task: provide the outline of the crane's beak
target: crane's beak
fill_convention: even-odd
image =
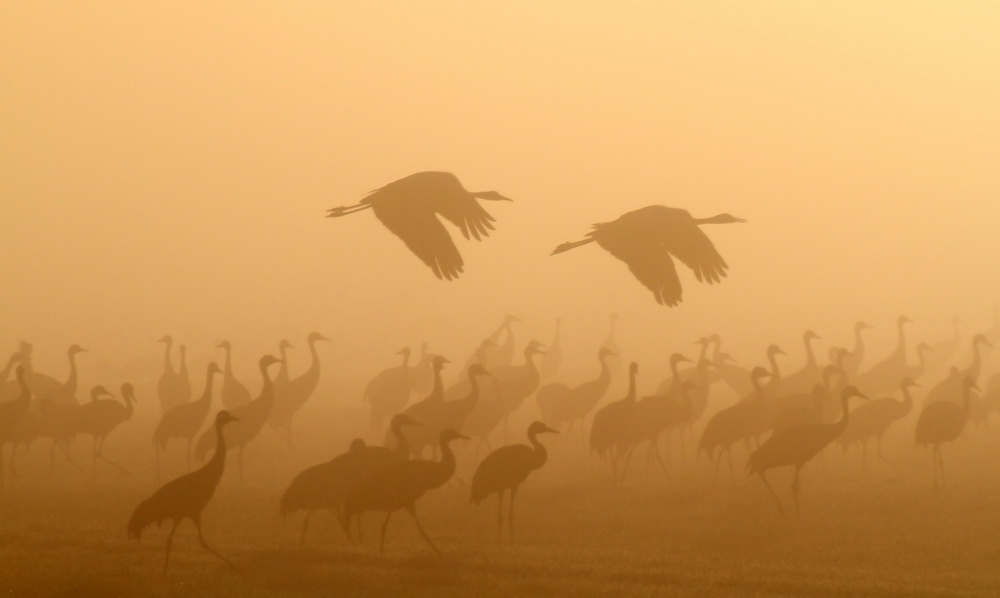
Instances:
[[[546,425],[544,431],[550,433],[559,434],[559,431],[552,428]]]
[[[456,433],[456,439],[467,440],[471,440],[471,438],[465,435],[460,433]]]

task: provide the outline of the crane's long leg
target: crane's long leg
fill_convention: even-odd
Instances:
[[[193,440],[193,436],[188,438],[186,458],[187,471],[191,471],[191,456]]]
[[[877,438],[877,453],[879,458],[893,469],[897,473],[901,473],[899,469],[895,465],[889,461],[883,456],[882,449],[882,437],[880,434]]]
[[[941,483],[942,487],[947,486],[945,473],[944,468],[943,459],[941,455],[941,445],[937,445],[937,456],[939,464],[940,469]]]
[[[206,542],[203,536],[200,521],[200,515],[193,518],[192,519],[195,524],[201,546],[230,566],[236,573],[241,573],[240,569],[237,567],[229,560],[210,547]]]
[[[154,441],[153,447],[154,445],[155,465],[155,478],[158,483],[160,480],[160,448],[158,444]]]
[[[0,441],[0,490],[5,489],[5,465],[3,459],[4,445],[6,444],[2,441]]]
[[[169,560],[172,544],[172,540],[176,529],[180,521],[179,519],[174,519],[173,524],[169,533],[166,544],[166,551],[163,572],[165,575],[168,567]]]
[[[438,556],[442,555],[440,552],[431,540],[422,527],[417,516],[414,505],[409,505],[406,509],[410,514],[413,518],[417,526],[418,530],[423,537],[428,543]]]
[[[237,455],[240,486],[242,487],[244,486],[243,469],[242,463],[243,447],[240,447],[238,451],[238,457]]]
[[[867,452],[868,440],[864,438],[861,442],[862,454],[862,468],[863,478],[867,473]]]
[[[383,553],[384,543],[385,536],[388,523],[393,511],[388,511],[385,519],[381,528],[380,538],[379,553],[381,554]]]
[[[731,445],[726,447],[727,458],[730,471],[731,471],[731,480],[735,483],[736,478],[735,471],[732,459],[731,449]],[[721,452],[719,457],[721,460]]]
[[[99,441],[98,436],[94,435],[94,440],[92,453],[93,469],[93,475],[96,480],[97,472],[98,451]]]
[[[111,465],[117,469],[123,474],[128,477],[130,477],[129,472],[123,467],[117,463],[112,461],[103,455],[103,445],[106,439],[106,436],[101,437],[97,452],[97,458],[102,460]],[[95,477],[96,475],[96,462],[95,464]]]
[[[310,520],[314,512],[313,510],[309,510],[304,520],[302,531],[300,537],[299,548],[302,548]]]
[[[656,439],[654,438],[651,442],[652,451],[656,461],[659,465],[665,476],[669,477],[669,473],[664,463],[658,450]]]
[[[497,523],[498,545],[502,543],[502,507],[505,491],[505,489],[501,489],[497,494],[498,498],[498,510]]]
[[[713,475],[710,487],[713,489],[717,481],[717,477],[719,468],[722,460],[722,451],[720,450],[714,459],[715,463],[713,470]]]
[[[779,512],[779,515],[783,517],[785,515],[783,507],[778,497],[770,484],[767,480],[764,471],[757,472],[774,499]]]
[[[632,444],[626,452],[624,457],[625,461],[622,466],[621,475],[621,482],[623,483],[626,476],[628,466],[630,462],[632,454],[634,450],[636,445]]]
[[[360,211],[371,208],[373,204],[367,203],[360,203],[352,205],[336,207],[328,210],[327,217],[339,217]]]
[[[509,529],[510,539],[511,544],[515,543],[514,542],[514,520],[513,516],[514,510],[514,503],[515,499],[519,486],[515,486],[511,489],[510,502],[508,512]]]
[[[796,516],[797,520],[801,521],[800,509],[799,502],[799,483],[800,477],[801,465],[796,465],[795,472],[792,485],[796,511]]]

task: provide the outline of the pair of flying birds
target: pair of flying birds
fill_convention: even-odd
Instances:
[[[463,260],[450,236],[437,216],[441,216],[459,228],[465,237],[480,240],[493,230],[494,218],[475,200],[512,201],[496,191],[469,192],[465,189],[454,174],[446,172],[419,172],[393,182],[373,191],[358,204],[334,208],[328,211],[328,217],[338,217],[368,209],[441,279],[452,280],[463,272]],[[708,237],[698,227],[703,224],[720,224],[746,221],[728,214],[720,214],[710,218],[693,218],[686,210],[658,205],[653,205],[625,213],[614,221],[595,224],[583,240],[564,243],[555,248],[552,255],[594,242],[628,265],[631,272],[652,294],[660,305],[676,306],[682,299],[682,291],[672,255],[693,271],[697,280],[713,284],[725,277],[728,266]]]

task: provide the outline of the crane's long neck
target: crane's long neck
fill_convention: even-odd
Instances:
[[[864,353],[864,342],[862,336],[862,328],[856,326],[855,331],[855,338],[854,347],[852,351],[852,356],[853,354],[858,361],[854,363],[860,363],[861,358]]]
[[[214,453],[208,463],[204,467],[216,481],[221,478],[224,468],[227,451],[226,441],[223,432],[223,423],[216,423],[216,448]]]
[[[771,350],[768,354],[769,363],[771,370],[771,383],[774,384],[779,380],[781,376],[779,366],[777,360],[777,353]]]
[[[126,418],[130,418],[133,414],[135,401],[134,396],[130,393],[124,394],[125,410]]]
[[[440,477],[432,487],[436,487],[444,484],[453,476],[456,469],[456,461],[455,456],[450,446],[450,441],[443,440],[439,443],[442,455],[440,460],[437,464]]]
[[[544,465],[547,460],[547,450],[537,439],[537,433],[529,435],[529,440],[534,450],[534,460],[532,469],[537,469]]]
[[[806,367],[813,367],[817,364],[814,352],[812,346],[813,337],[805,337],[804,342],[807,358]]]
[[[849,419],[849,396],[842,396],[842,414],[838,421],[832,424],[833,438],[839,437],[839,436],[847,426]]]
[[[232,368],[231,357],[231,346],[225,346],[224,349],[225,353],[224,370],[224,376],[228,379],[232,379],[234,376]],[[209,374],[209,385],[211,382],[211,374]]]
[[[72,352],[69,355],[70,370],[69,375],[65,384],[65,388],[66,388],[74,393],[77,387],[77,369],[75,361],[76,354]]]
[[[607,355],[602,355],[599,361],[600,361],[601,370],[597,379],[602,385],[606,386],[610,384],[610,368],[607,362]]]
[[[403,354],[403,360],[402,364],[403,368],[409,367],[408,366],[410,358],[411,355],[409,351],[405,351]]]
[[[627,394],[624,400],[629,403],[635,403],[637,393],[636,388],[636,384],[637,372],[631,369],[629,379],[629,385]],[[532,435],[531,439],[535,438]]]
[[[529,379],[539,378],[540,374],[536,364],[535,364],[534,360],[535,352],[525,352],[525,361],[524,368],[526,371]]]
[[[700,363],[705,360],[706,360],[708,351],[709,343],[705,342],[706,343],[702,343],[698,361]]]
[[[764,389],[762,384],[760,378],[753,376],[752,379],[752,384],[754,388],[754,398],[755,402],[762,405],[766,398]]]
[[[392,433],[396,440],[395,454],[402,459],[406,459],[410,454],[410,443],[406,436],[402,430],[403,424],[400,422],[393,422]]]
[[[971,387],[965,387],[963,394],[963,400],[962,407],[963,419],[967,419],[970,411],[971,405],[971,401],[973,392]]]
[[[470,388],[469,393],[466,397],[465,400],[469,402],[474,403],[478,401],[479,393],[480,389],[478,375],[470,370],[469,375]]]
[[[982,360],[981,347],[981,343],[977,342],[973,342],[973,363],[969,370],[971,376],[977,379],[981,370]]]
[[[276,379],[283,380],[289,379],[287,353],[287,347],[283,342],[279,349],[281,361],[278,372],[276,375]]]
[[[907,415],[911,412],[913,405],[913,398],[909,386],[905,385],[901,387],[901,389],[903,396],[903,400],[901,404],[902,409],[899,418],[905,417]]]
[[[428,398],[430,400],[442,400],[444,396],[443,382],[441,373],[442,369],[439,365],[438,367],[434,367],[434,382],[431,394]]]
[[[179,366],[178,375],[186,379],[188,376],[186,361],[186,350],[182,344],[180,355],[180,361]]]
[[[206,376],[205,387],[204,391],[202,395],[198,400],[199,402],[210,403],[212,394],[213,384],[213,377],[215,372],[210,369]]]
[[[721,364],[721,337],[717,336],[710,337],[710,342],[713,346],[713,351],[712,362],[716,364]]]
[[[320,371],[320,361],[318,355],[318,351],[316,347],[317,339],[312,339],[309,343],[309,347],[311,358],[310,366],[303,378],[318,378]]]
[[[27,408],[31,399],[31,391],[26,379],[26,370],[22,369],[17,373],[17,378],[20,388],[20,392],[16,400],[17,400],[22,407]]]
[[[905,356],[905,331],[904,329],[906,322],[901,320],[898,324],[898,341],[896,351],[900,356]]]
[[[173,367],[170,356],[170,353],[172,349],[172,341],[166,340],[168,341],[164,341],[165,345],[164,354],[164,373],[167,374],[172,375],[175,373]]]
[[[262,389],[259,400],[264,401],[269,401],[273,402],[274,398],[274,384],[268,372],[268,364],[261,364],[260,369],[263,381]]]

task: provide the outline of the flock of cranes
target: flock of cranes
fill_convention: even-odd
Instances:
[[[518,362],[512,315],[507,317],[473,351],[453,384],[444,383],[450,360],[423,347],[414,366],[408,349],[401,350],[402,362],[374,375],[362,394],[376,432],[389,419],[384,442],[376,447],[357,437],[344,452],[297,473],[281,496],[277,511],[282,516],[305,511],[299,543],[303,544],[312,516],[318,511],[331,512],[349,541],[361,541],[361,515],[371,511],[383,512],[379,545],[382,551],[391,516],[405,509],[430,547],[440,553],[417,514],[417,503],[425,494],[456,480],[456,440],[474,441],[476,467],[468,487],[473,505],[497,495],[497,539],[502,542],[505,498],[510,542],[514,541],[514,503],[523,482],[549,458],[540,436],[561,432],[570,448],[574,429],[596,458],[609,461],[614,485],[622,484],[635,450],[645,451],[647,464],[669,471],[660,440],[678,438],[682,457],[687,436],[698,434],[696,454],[712,462],[712,487],[724,457],[735,476],[733,450],[743,446],[746,472],[758,476],[783,516],[785,508],[766,475],[777,468],[792,468],[795,513],[800,514],[800,472],[832,445],[861,448],[862,467],[866,467],[868,446],[874,439],[880,461],[894,467],[881,451],[884,435],[915,411],[919,412],[912,435],[915,443],[930,447],[934,486],[946,482],[942,447],[957,440],[969,424],[1000,408],[1000,373],[995,373],[980,387],[993,346],[1000,340],[1000,323],[966,341],[916,345],[917,363],[911,363],[905,316],[896,321],[896,349],[867,368],[864,333],[872,327],[861,321],[854,326],[854,348],[831,348],[828,361],[817,357],[813,345],[820,337],[810,329],[802,335],[804,366],[790,373],[781,371],[786,352],[776,345],[768,346],[759,365],[746,370],[724,351],[718,334],[697,339],[698,355],[675,352],[669,358],[670,375],[650,395],[640,395],[640,364],[629,362],[625,397],[608,397],[621,351],[614,339],[614,320],[608,338],[596,347],[597,373],[580,381],[559,381],[561,360],[549,361],[543,373],[538,362],[560,348],[559,329],[548,347],[533,339],[525,343]],[[174,367],[172,337],[160,339],[166,348],[162,375],[156,385],[161,414],[151,436],[158,480],[161,455],[175,438],[185,442],[188,473],[168,482],[137,506],[127,525],[128,536],[137,540],[148,525],[170,523],[163,569],[168,566],[175,530],[185,518],[194,522],[201,545],[235,569],[235,565],[205,543],[200,519],[224,473],[228,451],[233,448],[241,486],[244,474],[243,451],[268,427],[290,443],[292,418],[316,391],[321,372],[316,344],[329,340],[315,331],[306,338],[312,361],[304,374],[291,378],[287,368],[289,341],[280,341],[277,354],[259,358],[260,390],[255,397],[233,376],[231,344],[223,341],[224,365],[208,364],[201,394],[192,401],[183,346],[179,347],[180,366]],[[100,384],[89,390],[90,402],[77,402],[77,356],[87,350],[73,344],[68,350],[69,376],[61,383],[32,369],[30,344],[22,343],[0,374],[0,489],[8,484],[6,472],[16,473],[16,449],[44,436],[51,440],[50,451],[62,446],[68,459],[74,437],[91,435],[94,476],[100,461],[128,473],[103,453],[106,438],[132,417],[138,399],[131,383],[122,384],[120,398]],[[527,429],[528,444],[507,444],[478,457],[483,445],[500,434],[508,437],[507,422],[513,414],[534,409],[539,416]],[[708,406],[720,386],[738,396],[731,404]],[[912,392],[927,386],[919,406]],[[217,394],[224,410],[213,409]],[[215,410],[214,424],[203,429]],[[4,459],[8,443],[15,450]],[[949,352],[930,359],[933,351]]]

